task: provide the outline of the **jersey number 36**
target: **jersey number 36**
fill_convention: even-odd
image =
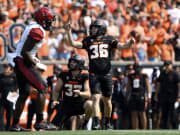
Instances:
[[[90,47],[90,51],[91,49],[92,53],[90,57],[91,59],[102,58],[107,58],[109,56],[108,49],[108,44],[101,44],[99,45],[91,45]]]

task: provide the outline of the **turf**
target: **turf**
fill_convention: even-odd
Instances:
[[[36,132],[38,131],[30,132],[0,132],[0,135],[180,135],[180,130],[111,130],[107,131],[103,130],[95,131],[85,131],[80,130],[76,131],[44,131]]]

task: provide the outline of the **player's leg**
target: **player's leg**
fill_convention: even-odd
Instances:
[[[93,102],[91,100],[87,100],[84,104],[83,107],[85,111],[85,119],[83,125],[83,129],[87,129],[87,124],[92,115],[93,110],[92,112],[92,106]]]
[[[101,85],[103,98],[101,99],[103,99],[104,107],[105,123],[105,129],[112,129],[111,122],[112,105],[111,99],[112,97],[112,77],[111,73],[109,73],[101,77]]]
[[[95,74],[91,75],[91,73],[89,78],[90,86],[90,87],[92,95],[92,102],[93,100],[92,106],[93,114],[92,112],[93,120],[92,129],[95,130],[97,130],[101,128],[100,125],[100,109],[99,102],[100,104],[101,94],[100,83],[98,79],[98,75],[93,75]]]
[[[139,96],[139,98],[137,106],[137,110],[139,113],[139,117],[141,122],[142,128],[143,129],[147,129],[147,118],[145,110],[145,96],[143,95],[141,96]]]
[[[48,113],[47,111],[48,115],[47,122],[50,123],[50,121],[52,114],[55,109],[56,108],[51,108],[51,105],[53,100],[50,100],[48,106]]]
[[[104,97],[103,95],[103,99],[102,97],[104,104],[104,109],[105,123],[105,129],[111,129],[112,128],[111,125],[111,116],[112,108],[111,97]]]
[[[132,111],[131,113],[131,117],[132,129],[138,129],[139,127],[138,113],[137,111]]]
[[[60,103],[57,107],[57,112],[52,121],[51,120],[51,124],[56,126],[58,130],[59,129],[62,129],[63,127],[64,122],[71,117],[67,112],[70,110],[68,109],[74,109],[72,107],[68,107],[70,106],[62,103]],[[73,110],[72,112],[74,112]]]
[[[11,123],[10,125],[11,121],[11,120],[13,112],[13,103],[6,100],[5,104],[6,114],[6,131],[8,131],[10,127]]]
[[[31,129],[32,124],[32,120],[36,110],[35,106],[35,102],[34,99],[31,99],[30,103],[28,105],[28,113],[27,124],[27,128],[30,129]]]
[[[15,71],[16,75],[19,88],[19,96],[16,103],[15,110],[13,114],[13,119],[12,126],[10,130],[13,131],[24,131],[25,129],[25,131],[27,130],[18,125],[22,111],[23,111],[25,104],[25,102],[27,98],[30,94],[30,89],[31,87],[27,80],[19,70],[20,69],[15,68]]]
[[[140,119],[142,127],[142,129],[147,129],[147,119],[145,111],[143,112],[139,112]]]

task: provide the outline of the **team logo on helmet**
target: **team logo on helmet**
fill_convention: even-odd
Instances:
[[[97,19],[95,22],[90,25],[90,35],[92,36],[96,36],[105,35],[106,31],[107,27],[106,29],[107,26],[104,20],[102,19]],[[96,33],[95,34],[92,30],[93,27],[96,27],[98,29]]]
[[[52,10],[47,7],[41,7],[43,8],[39,8],[36,12],[35,10],[34,16],[35,20],[46,30],[51,30],[52,26],[52,22],[55,21],[55,16]]]

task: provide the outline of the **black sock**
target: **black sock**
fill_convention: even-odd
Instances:
[[[105,118],[105,124],[106,124],[110,123],[110,119],[112,118],[106,117]]]
[[[99,117],[93,117],[93,122],[97,124],[100,124],[100,120]]]
[[[86,120],[84,120],[84,125],[88,125],[87,124],[89,120],[84,119]]]
[[[13,121],[12,126],[14,126],[18,124],[19,120],[19,118],[17,119],[18,118],[13,118]]]
[[[40,123],[43,119],[43,114],[39,113],[36,115],[36,123]]]

